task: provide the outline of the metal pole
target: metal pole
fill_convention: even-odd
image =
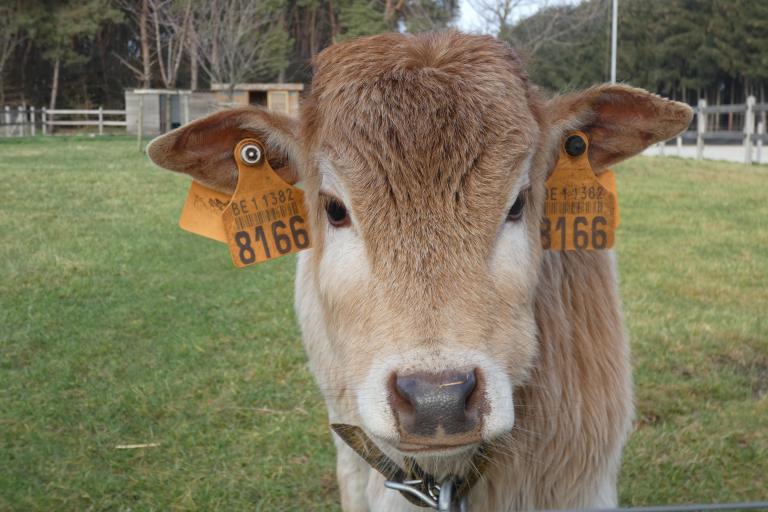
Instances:
[[[612,21],[611,44],[611,83],[616,83],[616,73],[617,51],[617,32],[618,10],[618,0],[613,0],[612,5]]]

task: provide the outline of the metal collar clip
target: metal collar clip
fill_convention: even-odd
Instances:
[[[467,496],[457,497],[457,486],[453,478],[449,478],[443,482],[440,486],[434,485],[428,486],[426,493],[421,490],[423,487],[423,480],[406,480],[402,482],[398,482],[387,480],[384,484],[386,488],[397,490],[404,494],[408,494],[422,501],[423,505],[441,512],[469,512],[468,501]]]

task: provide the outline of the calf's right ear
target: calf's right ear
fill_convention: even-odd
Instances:
[[[188,124],[156,138],[147,146],[147,152],[151,160],[159,166],[172,171],[188,174],[196,181],[222,193],[232,194],[237,184],[238,172],[233,153],[235,147],[239,141],[245,138],[255,138],[264,144],[267,159],[282,179],[292,184],[299,180],[298,120],[256,107],[243,107],[218,112]]]

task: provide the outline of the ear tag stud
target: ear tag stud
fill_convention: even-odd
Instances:
[[[309,231],[306,224],[307,214],[305,207],[303,191],[282,180],[271,167],[259,142],[253,139],[245,139],[238,143],[234,151],[234,157],[238,167],[238,182],[234,194],[221,215],[223,225],[233,262],[238,267],[243,267],[300,251],[310,246]]]
[[[545,210],[540,229],[542,245],[545,250],[561,251],[610,249],[614,246],[615,231],[619,223],[619,212],[615,177],[612,171],[606,170],[597,177],[591,167],[588,157],[589,142],[586,134],[580,131],[568,133],[561,147],[558,160],[554,170],[546,182]]]

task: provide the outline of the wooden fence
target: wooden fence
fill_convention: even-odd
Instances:
[[[6,106],[0,113],[0,136],[10,137],[17,136],[37,135],[39,133],[45,135],[54,133],[56,127],[96,127],[99,135],[104,135],[104,127],[127,127],[126,110],[92,109],[59,109],[51,110],[44,108],[24,107],[20,106],[13,108]]]
[[[704,156],[705,147],[709,144],[729,145],[733,147],[743,146],[744,164],[763,163],[763,145],[768,142],[768,134],[766,134],[766,119],[768,111],[768,103],[756,103],[755,96],[749,96],[745,104],[708,106],[706,100],[702,99],[694,109],[694,118],[688,130],[680,134],[674,141],[680,156],[684,141],[695,143],[696,147],[696,158],[701,160]],[[740,129],[734,130],[721,130],[720,116],[728,115],[732,119],[736,117],[736,125],[740,125]],[[659,145],[660,154],[664,154],[664,143]]]

